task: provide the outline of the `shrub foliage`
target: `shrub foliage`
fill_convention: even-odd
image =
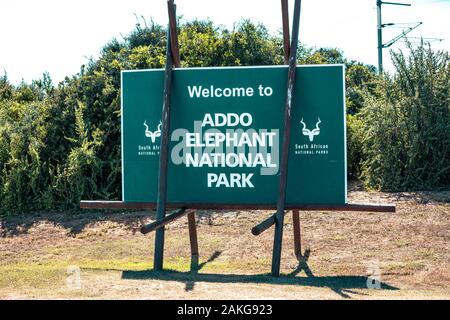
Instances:
[[[137,24],[134,30],[120,41],[115,39],[104,46],[98,59],[92,59],[82,66],[79,73],[54,86],[48,74],[30,84],[11,85],[6,74],[0,78],[0,215],[40,210],[58,210],[76,208],[81,199],[98,199],[119,200],[121,192],[120,133],[120,71],[127,69],[162,68],[165,62],[166,29],[158,24],[142,21]],[[392,55],[398,71],[394,77],[379,78],[374,67],[345,59],[341,51],[333,48],[308,48],[300,46],[298,59],[300,63],[344,63],[347,67],[346,83],[347,87],[349,175],[363,177],[369,186],[387,189],[418,189],[448,186],[449,164],[448,55],[422,48],[414,51],[409,60],[401,53]],[[215,26],[209,21],[195,21],[181,23],[179,34],[181,60],[183,67],[208,66],[272,65],[283,63],[281,36],[271,36],[264,26],[247,20],[241,21],[231,30]]]
[[[409,45],[410,52],[407,57],[403,52],[392,52],[392,58],[397,72],[392,76],[387,76],[380,81],[376,94],[367,94],[365,98],[365,107],[361,110],[360,117],[362,122],[361,143],[363,155],[362,168],[362,175],[367,185],[376,188],[395,191],[404,190],[430,190],[450,187],[450,120],[449,97],[450,81],[449,58],[448,53],[442,51],[436,52],[423,44],[415,49]]]

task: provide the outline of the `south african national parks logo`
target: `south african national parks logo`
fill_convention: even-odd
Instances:
[[[158,126],[156,131],[151,131],[150,132],[149,127],[146,122],[145,120],[144,125],[146,128],[145,132],[145,136],[151,139],[152,143],[155,143],[157,138],[161,136],[161,134],[162,123],[161,120]]]
[[[318,118],[318,122],[316,123],[316,127],[312,130],[307,129],[302,117],[302,120],[299,122],[303,125],[302,134],[309,137],[310,142],[312,142],[314,141],[314,137],[319,135],[320,133],[320,128],[319,126],[321,122],[320,118]]]

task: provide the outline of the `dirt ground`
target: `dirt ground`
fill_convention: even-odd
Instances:
[[[253,299],[450,299],[450,192],[386,193],[361,191],[356,184],[349,193],[349,203],[396,203],[397,213],[317,212],[301,212],[302,244],[307,256],[299,261],[294,257],[291,214],[286,216],[282,260],[282,275],[279,279],[270,276],[273,228],[255,238],[250,231],[253,226],[272,213],[263,211],[213,212],[202,211],[197,213],[200,254],[199,266],[191,267],[186,217],[169,225],[166,230],[165,272],[152,272],[154,234],[144,236],[137,231],[141,225],[155,220],[152,212],[106,212],[51,213],[0,218],[0,299]]]

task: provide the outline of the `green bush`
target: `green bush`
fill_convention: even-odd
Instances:
[[[17,102],[9,100],[0,103],[0,202],[0,214],[33,209],[44,209],[48,207],[41,195],[48,189],[50,174],[47,170],[48,163],[42,157],[43,150],[48,147],[44,143],[49,125],[49,109],[45,103],[38,101],[21,104]]]
[[[366,105],[361,111],[360,115],[363,123],[362,138],[363,156],[362,175],[367,186],[383,190],[397,191],[414,190],[430,190],[450,187],[450,114],[449,103],[450,75],[448,53],[442,51],[436,52],[423,44],[415,49],[409,46],[410,52],[407,56],[402,52],[392,53],[392,58],[397,72],[392,76],[387,76],[380,82],[377,94],[373,95],[366,95]]]
[[[361,166],[363,159],[361,135],[362,136],[363,125],[362,121],[358,116],[349,114],[347,116],[347,163],[348,177],[355,179],[359,178],[361,171]]]

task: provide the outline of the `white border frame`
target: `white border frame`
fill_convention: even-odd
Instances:
[[[125,192],[124,183],[124,149],[123,145],[124,141],[123,124],[123,76],[124,72],[122,70],[121,75],[121,82],[120,86],[121,94],[121,115],[120,113],[121,121],[121,170],[121,174],[122,182],[121,180],[122,190],[122,201],[124,201]]]
[[[345,79],[346,73],[346,68],[344,64],[342,64],[343,88],[343,116],[344,138],[344,170],[345,192],[345,204],[348,204],[348,176],[347,157],[347,131],[346,118],[347,114],[346,103],[346,77]]]

